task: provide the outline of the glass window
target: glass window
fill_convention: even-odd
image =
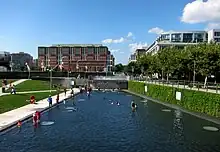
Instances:
[[[220,32],[214,32],[214,36],[220,36]]]
[[[45,55],[45,48],[38,48],[38,54],[41,55]]]
[[[81,48],[75,48],[74,54],[76,55],[74,56],[80,56],[81,52]]]
[[[94,48],[90,47],[88,47],[87,50],[88,50],[88,54],[91,54],[89,55],[94,54]]]
[[[70,48],[68,47],[62,47],[61,50],[62,55],[65,56],[69,56],[70,52]]]
[[[51,48],[53,47],[49,48],[48,48],[50,56],[56,56],[57,54],[57,48]]]

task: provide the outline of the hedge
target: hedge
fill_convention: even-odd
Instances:
[[[220,117],[220,95],[218,94],[211,93],[198,91],[185,89],[176,88],[167,86],[151,84],[145,84],[144,82],[130,81],[128,83],[128,90],[137,93],[148,96],[148,97],[172,104],[176,104],[189,110],[192,111],[203,113],[213,116],[218,117]],[[181,101],[177,100],[176,99],[176,91],[181,92],[182,96],[181,97]],[[147,85],[147,92],[145,92],[145,85]]]

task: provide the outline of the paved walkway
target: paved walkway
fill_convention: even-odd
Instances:
[[[27,118],[31,117],[35,111],[42,111],[48,108],[49,107],[47,99],[48,98],[41,100],[36,103],[38,104],[29,104],[25,106],[21,107],[17,109],[11,110],[11,111],[0,114],[0,132],[5,129],[17,123],[19,119],[20,120],[25,120]],[[66,97],[64,93],[61,93],[59,97],[60,97],[60,101],[61,101],[69,97],[70,97],[70,95],[71,91],[67,91],[67,95]],[[52,96],[53,101],[53,105],[56,104],[56,95],[54,96]],[[78,88],[74,88],[74,94],[79,93],[79,89]]]
[[[39,91],[28,91],[20,92],[16,92],[16,94],[22,94],[35,93],[47,92],[51,92],[49,91],[53,92],[58,90],[41,90]],[[6,95],[10,95],[12,93],[4,93],[0,94],[0,96]]]
[[[148,82],[146,83],[152,84],[161,85],[173,87],[178,88],[192,90],[204,92],[214,93],[217,94],[215,93],[220,94],[220,90],[217,91],[213,89],[210,89],[206,90],[208,89],[199,88],[199,91],[198,88],[191,88],[186,85],[185,84],[185,88],[184,85],[178,85],[164,84],[156,82]]]
[[[23,82],[29,80],[27,79],[21,79],[16,81],[11,83],[11,84],[16,86],[17,85]],[[8,90],[10,86],[10,84],[6,85],[5,91],[6,90]],[[0,87],[0,97],[3,93],[2,92],[2,87]]]

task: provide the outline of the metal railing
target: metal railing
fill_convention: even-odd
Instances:
[[[216,93],[220,93],[220,83],[207,82],[205,86],[204,87],[204,82],[200,82],[196,81],[195,82],[182,80],[156,80],[148,79],[146,80],[147,79],[143,80],[147,83],[157,84],[161,85],[165,85],[167,86],[179,88],[186,89],[201,91],[208,92]],[[140,79],[139,81],[141,81]]]

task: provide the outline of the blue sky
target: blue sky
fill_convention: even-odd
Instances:
[[[85,43],[89,44],[94,43],[102,43],[105,45],[109,46],[116,58],[117,63],[127,63],[129,55],[133,49],[146,45],[150,45],[161,31],[178,30],[203,30],[206,28],[219,27],[220,17],[213,13],[219,14],[220,6],[220,0],[207,0],[203,2],[202,0],[180,0],[182,1],[172,0],[167,1],[161,0],[154,0],[150,1],[146,0],[68,0],[2,0],[0,3],[0,51],[19,52],[21,51],[31,53],[36,59],[37,55],[37,46],[42,45],[47,45],[59,43],[76,44],[80,43]],[[212,9],[211,14],[208,9]]]

